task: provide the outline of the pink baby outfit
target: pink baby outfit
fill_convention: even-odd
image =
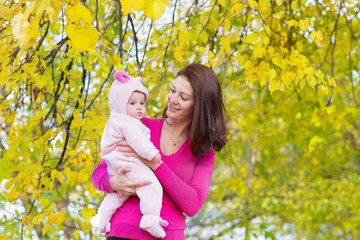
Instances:
[[[123,156],[119,148],[118,143],[125,138],[129,145],[141,156],[149,160],[153,159],[159,152],[150,141],[150,131],[140,120],[126,115],[126,108],[130,97],[135,90],[144,93],[146,100],[148,96],[148,91],[141,83],[141,78],[133,78],[129,76],[124,72],[120,71],[115,73],[115,80],[110,88],[109,99],[109,105],[111,110],[110,117],[105,126],[101,141],[101,157],[107,164],[107,174],[111,175],[115,175],[122,166],[129,166],[131,170],[125,175],[134,182],[148,180],[153,182],[149,185],[137,188],[136,192],[140,200],[139,204],[142,215],[139,226],[147,231],[152,235],[161,238],[165,237],[165,233],[160,224],[160,222],[166,225],[166,221],[160,220],[160,214],[163,190],[158,180],[150,168],[136,158]],[[92,225],[100,229],[103,233],[110,232],[114,227],[110,225],[110,221],[114,213],[130,196],[113,192],[107,194],[99,207],[98,212],[90,221]]]
[[[199,211],[206,199],[214,166],[215,158],[215,153],[212,149],[208,154],[201,156],[194,156],[191,151],[189,137],[177,152],[171,155],[165,155],[161,152],[160,141],[164,119],[154,119],[144,118],[141,120],[151,131],[151,140],[154,144],[156,148],[160,150],[161,158],[163,162],[154,172],[162,185],[164,191],[161,211],[160,216],[164,219],[168,220],[170,224],[165,230],[166,234],[165,240],[185,240],[185,236],[184,231],[186,226],[184,213],[189,216],[193,216]],[[114,214],[111,220],[112,229],[107,236],[146,240],[157,240],[145,231],[138,227],[142,215],[139,206],[140,199],[136,196],[131,196]],[[103,160],[94,171],[92,175],[92,182],[95,188],[110,193],[115,191],[110,186],[109,181],[110,175],[106,172],[107,164]]]

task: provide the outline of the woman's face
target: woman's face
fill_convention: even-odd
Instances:
[[[194,108],[194,100],[193,89],[190,83],[186,77],[180,75],[174,80],[172,86],[171,84],[171,89],[168,95],[168,108],[166,114],[168,118],[177,121],[181,120],[182,121],[191,121],[193,116]]]

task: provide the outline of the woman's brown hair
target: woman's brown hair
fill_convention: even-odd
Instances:
[[[196,156],[207,154],[212,147],[215,151],[219,151],[226,145],[228,129],[226,125],[228,120],[228,115],[223,103],[222,94],[220,83],[216,75],[213,70],[201,64],[192,64],[185,67],[178,72],[177,76],[186,77],[192,86],[194,95],[194,112],[190,129],[190,144],[192,153]],[[163,117],[166,118],[166,114],[167,108],[164,108]]]

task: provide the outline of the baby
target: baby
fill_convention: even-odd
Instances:
[[[136,189],[136,193],[140,200],[140,209],[143,215],[140,222],[140,228],[146,230],[153,236],[157,238],[164,238],[166,234],[162,226],[167,226],[168,222],[160,218],[160,212],[162,204],[162,196],[163,192],[162,187],[152,170],[137,158],[123,156],[118,145],[119,142],[125,139],[128,143],[140,156],[151,161],[160,161],[161,157],[158,150],[154,146],[150,140],[150,130],[139,120],[146,115],[145,103],[149,94],[148,90],[141,84],[142,80],[140,77],[134,78],[122,71],[115,72],[115,80],[110,88],[109,99],[109,105],[111,110],[110,117],[105,126],[101,141],[101,158],[107,162],[107,168],[108,174],[113,175],[117,174],[119,169],[124,166],[129,166],[131,170],[125,174],[130,180],[138,182],[148,180],[152,183]],[[110,231],[110,221],[112,216],[117,209],[122,206],[129,196],[122,193],[108,193],[105,197],[100,206],[96,215],[90,219],[90,223],[101,230],[102,234]]]

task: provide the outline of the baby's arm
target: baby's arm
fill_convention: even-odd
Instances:
[[[130,147],[134,149],[134,151],[142,157],[150,161],[154,159],[156,159],[156,161],[160,161],[161,159],[159,152],[155,147],[152,142],[148,139],[146,137],[143,131],[139,128],[131,126],[123,129],[123,134],[126,140]]]

